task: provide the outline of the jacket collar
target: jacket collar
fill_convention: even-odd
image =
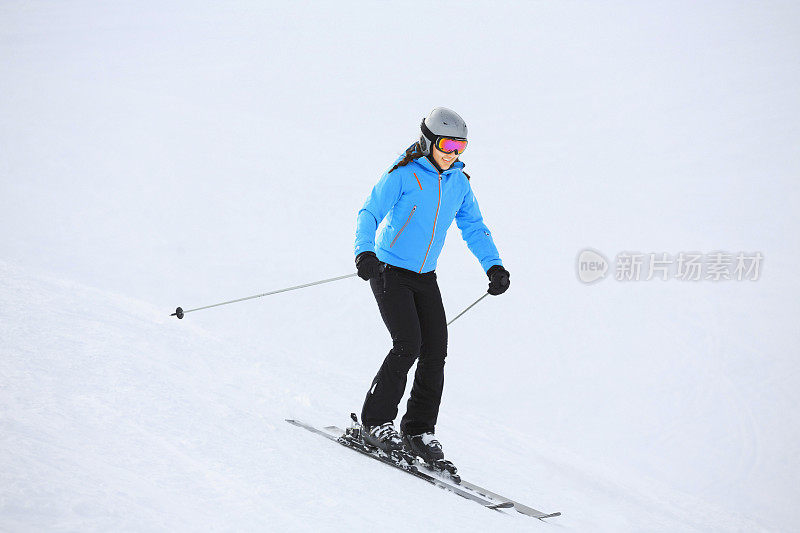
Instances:
[[[425,170],[432,173],[439,175],[439,173],[436,168],[426,156],[424,156],[413,160]],[[448,176],[458,170],[464,168],[465,164],[460,161],[456,161],[448,170],[441,172],[441,176]]]

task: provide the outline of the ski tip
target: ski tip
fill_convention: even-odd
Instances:
[[[557,512],[549,514],[539,517],[540,521],[542,519],[556,517],[561,516],[561,512]]]

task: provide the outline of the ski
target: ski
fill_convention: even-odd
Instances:
[[[540,519],[550,518],[554,517],[561,516],[561,512],[545,513],[513,500],[506,498],[472,483],[462,480],[461,485],[478,493],[492,498],[503,499],[511,502],[515,510],[520,513],[529,516]]]
[[[288,423],[300,427],[338,443],[348,448],[412,475],[442,489],[447,490],[467,499],[474,501],[490,509],[496,510],[513,507],[513,503],[506,501],[497,501],[493,499],[481,496],[472,492],[450,484],[436,477],[420,471],[415,465],[392,460],[389,456],[373,453],[359,446],[351,439],[346,438],[344,433],[338,436],[329,432],[334,426],[321,429],[301,421],[292,419],[285,419]]]
[[[468,489],[484,497],[498,501],[511,503],[516,511],[522,514],[539,519],[551,518],[561,516],[561,512],[547,513],[543,512],[501,495],[465,480],[461,479],[459,475],[451,472],[448,468],[435,468],[418,460],[413,464],[431,474],[436,474],[440,475],[464,488]],[[336,426],[329,426],[324,429],[340,434],[344,434],[344,430]],[[447,463],[452,466],[448,460]]]

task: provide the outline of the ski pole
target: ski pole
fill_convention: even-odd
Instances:
[[[448,326],[464,314],[478,303],[484,298],[490,294],[487,292],[457,315],[457,316],[447,323]]]
[[[182,319],[185,314],[196,311],[239,302],[243,301],[275,294],[330,282],[356,276],[358,273],[355,273],[332,278],[313,282],[301,285],[286,288],[233,300],[210,305],[188,310],[184,310],[180,307],[177,307],[176,312],[171,314],[170,316],[177,316],[178,319]]]

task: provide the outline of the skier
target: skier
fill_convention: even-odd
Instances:
[[[435,271],[438,256],[444,244],[446,233],[454,218],[463,238],[489,278],[489,293],[496,296],[505,292],[510,284],[510,274],[503,266],[490,232],[483,220],[460,156],[467,146],[467,126],[458,113],[438,106],[421,123],[421,135],[379,180],[358,213],[355,246],[355,261],[359,277],[369,282],[383,320],[394,342],[367,392],[361,415],[365,441],[389,453],[403,448],[431,464],[444,459],[442,447],[434,435],[444,382],[444,366],[447,348],[447,323]],[[406,412],[401,421],[399,435],[393,424],[406,385],[408,370],[419,359]],[[385,217],[387,222],[376,237],[377,228]]]

